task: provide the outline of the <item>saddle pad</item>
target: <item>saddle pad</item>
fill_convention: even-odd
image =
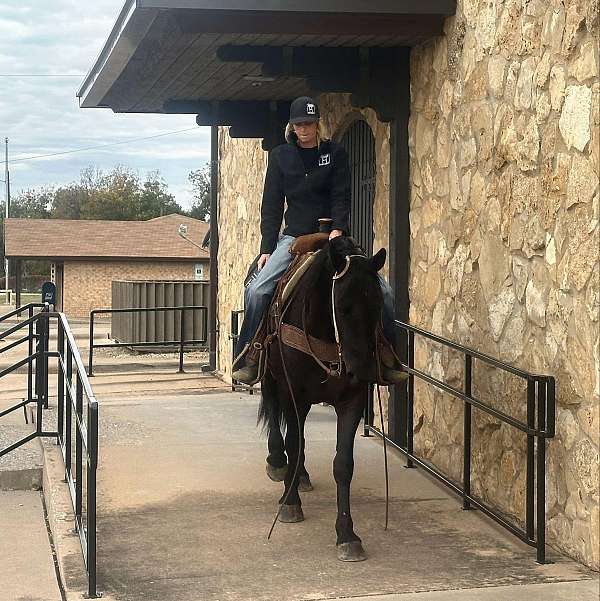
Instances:
[[[310,253],[305,255],[306,257],[302,263],[298,266],[296,270],[285,285],[281,297],[281,305],[284,306],[286,302],[290,297],[297,284],[305,273],[306,273],[313,263],[317,253]]]
[[[300,329],[289,324],[281,324],[280,336],[282,343],[288,346],[312,356],[314,354],[317,358],[323,362],[334,363],[339,361],[337,346],[335,343],[324,341],[308,335],[310,347],[307,344],[304,332]]]

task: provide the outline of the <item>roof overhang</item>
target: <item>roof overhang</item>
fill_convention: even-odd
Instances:
[[[444,19],[455,12],[456,0],[127,0],[98,59],[77,93],[82,107],[105,107],[117,112],[173,112],[206,113],[200,124],[235,123],[235,119],[222,113],[269,106],[273,111],[273,102],[286,102],[300,95],[331,91],[359,92],[369,84],[369,73],[379,68],[380,75],[394,61],[399,48],[414,45],[441,33]],[[224,109],[219,105],[224,101],[235,104]]]

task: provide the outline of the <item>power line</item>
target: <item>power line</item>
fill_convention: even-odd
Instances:
[[[59,77],[57,78],[72,77],[82,78],[86,75],[78,74],[0,74],[0,77],[16,77],[14,78],[21,77],[25,78],[46,77]]]
[[[94,150],[141,141],[149,140],[171,135],[182,133],[198,129],[197,125],[196,127],[162,133],[151,136],[137,138],[94,146],[46,154],[14,159],[10,161],[11,164],[33,160],[58,156]]]

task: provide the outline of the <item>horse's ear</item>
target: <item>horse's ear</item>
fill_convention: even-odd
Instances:
[[[329,245],[329,255],[335,271],[339,273],[343,270],[346,264],[346,257],[347,253],[345,249],[345,244],[342,243],[342,237],[337,237],[330,240]]]
[[[382,269],[385,263],[386,259],[386,252],[385,248],[381,248],[370,260],[372,268],[377,272]]]

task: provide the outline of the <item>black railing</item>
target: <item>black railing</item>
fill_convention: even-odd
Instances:
[[[133,347],[148,347],[179,346],[179,366],[178,373],[184,373],[184,353],[186,345],[198,345],[200,349],[207,349],[208,306],[177,306],[175,307],[131,308],[107,309],[98,309],[90,311],[89,332],[89,344],[88,375],[93,377],[93,355],[94,348]],[[95,316],[103,314],[130,313],[167,312],[165,311],[180,311],[179,340],[114,342],[107,344],[101,344],[94,342],[94,334]],[[185,337],[186,311],[202,311],[204,339],[187,339]]]
[[[236,357],[236,346],[239,339],[241,319],[244,313],[244,310],[231,311],[231,330],[230,338],[232,342],[232,366]],[[232,378],[232,391],[236,391],[239,389],[248,391],[250,395],[254,395],[254,387],[237,381]]]
[[[64,314],[50,312],[48,305],[31,304],[0,318],[0,322],[27,311],[30,315],[26,320],[1,332],[0,340],[26,327],[30,335],[5,346],[0,353],[28,341],[29,355],[8,368],[0,371],[0,378],[26,365],[31,368],[28,372],[28,398],[1,413],[0,417],[35,401],[37,406],[35,431],[23,439],[0,451],[1,456],[38,437],[55,438],[61,450],[65,469],[65,481],[68,487],[74,512],[75,530],[79,537],[88,577],[88,598],[97,598],[96,563],[96,476],[98,461],[98,404],[94,396],[74,338]],[[55,431],[44,431],[43,409],[48,407],[49,374],[48,358],[56,358],[58,362],[57,377],[57,426]],[[50,330],[54,319],[57,331],[56,350],[50,348]],[[41,312],[33,314],[35,308],[42,308]],[[33,353],[33,344],[37,347]]]
[[[74,338],[64,314],[54,314],[57,320],[57,351],[48,354],[58,358],[57,383],[57,422],[58,440],[62,453],[65,466],[65,480],[68,485],[75,516],[75,529],[79,537],[88,576],[88,595],[94,599],[97,595],[96,563],[96,475],[98,463],[98,403],[95,398]]]
[[[0,418],[22,408],[27,418],[27,405],[37,402],[37,418],[35,430],[23,438],[0,450],[1,457],[38,437],[53,434],[43,432],[41,416],[43,408],[47,408],[48,400],[47,388],[44,387],[44,375],[47,371],[47,335],[44,335],[44,330],[47,320],[40,317],[41,313],[36,311],[46,311],[45,305],[40,303],[32,303],[16,309],[0,317],[0,323],[5,323],[15,317],[19,319],[24,314],[28,315],[25,319],[0,332],[0,340],[4,340],[12,334],[25,330],[28,334],[0,348],[0,355],[27,343],[27,356],[8,367],[0,371],[0,378],[27,366],[27,396],[21,401],[1,411]]]
[[[546,453],[546,440],[554,437],[556,405],[555,398],[555,382],[554,377],[529,373],[489,356],[408,324],[396,321],[396,326],[405,333],[407,340],[408,401],[406,427],[406,446],[399,445],[392,440],[386,439],[407,457],[407,467],[420,466],[462,497],[464,510],[476,507],[527,544],[537,547],[537,562],[546,564],[545,545],[546,515],[545,511]],[[525,528],[521,528],[496,509],[471,493],[471,477],[472,407],[477,409],[527,435]],[[414,450],[414,380],[415,376],[463,402],[463,483],[457,483],[435,466],[415,455]],[[524,380],[527,386],[526,421],[518,419],[473,396],[473,358]],[[464,357],[464,373],[463,390],[458,389],[415,368],[415,336],[420,336],[443,346],[462,353]],[[372,418],[365,428],[382,436],[382,432],[372,425]],[[373,411],[367,410],[366,415],[371,416]]]

